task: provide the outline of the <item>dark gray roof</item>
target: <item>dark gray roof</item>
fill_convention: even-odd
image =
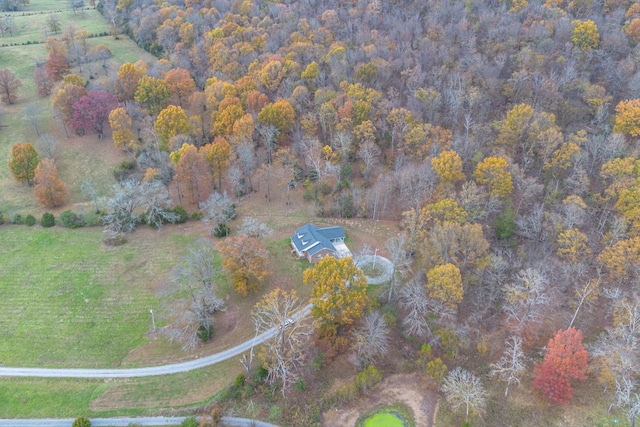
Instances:
[[[330,240],[344,238],[345,234],[343,228],[339,226],[336,226],[321,228],[311,224],[306,224],[295,231],[291,238],[292,243],[295,245],[299,252],[307,251],[311,255],[313,255],[325,248],[335,252],[336,250]]]

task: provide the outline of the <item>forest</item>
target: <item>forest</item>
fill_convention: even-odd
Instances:
[[[406,0],[303,1],[222,0],[101,0],[96,6],[109,24],[112,37],[129,37],[159,60],[127,62],[116,71],[88,84],[69,70],[93,62],[97,75],[110,53],[106,47],[87,49],[84,36],[68,28],[46,42],[48,60],[35,68],[34,76],[40,96],[50,96],[53,113],[69,133],[106,135],[129,159],[116,167],[119,183],[102,219],[107,244],[121,245],[141,221],[157,227],[193,213],[211,223],[215,236],[226,237],[236,208],[249,195],[260,191],[268,204],[290,205],[294,196],[313,206],[316,217],[395,222],[402,231],[387,243],[386,253],[399,272],[377,299],[368,300],[361,273],[342,260],[322,262],[304,272],[304,282],[313,285],[315,331],[301,324],[286,333],[291,351],[280,355],[277,345],[269,346],[264,366],[283,394],[297,387],[307,361],[300,350],[312,335],[314,351],[327,364],[347,354],[364,373],[408,370],[398,359],[413,360],[409,371],[420,372],[429,388],[441,392],[454,414],[440,424],[464,422],[498,426],[495,400],[507,401],[514,387],[531,388],[541,403],[569,407],[584,380],[633,424],[640,407],[640,297],[635,286],[640,278],[640,2],[625,0],[410,1]],[[240,296],[257,291],[266,277],[258,224],[245,223],[244,231],[219,243],[223,264]],[[17,180],[33,184],[40,204],[51,209],[64,204],[68,193],[51,158],[39,162],[31,144],[16,145],[9,166]],[[257,304],[253,314],[259,324],[271,310],[296,307],[295,294],[273,291]],[[18,87],[9,70],[0,70],[0,94],[4,103],[13,104]],[[205,318],[224,303],[211,293],[213,308],[199,307],[202,320],[187,340],[189,346],[209,326]],[[327,290],[336,271],[353,287]],[[502,381],[505,396],[488,393],[482,383]],[[192,269],[206,247],[195,247],[185,260]],[[408,348],[401,356],[389,350],[393,340]],[[193,271],[183,268],[181,279],[193,283]],[[326,300],[327,292],[339,295],[338,302]]]

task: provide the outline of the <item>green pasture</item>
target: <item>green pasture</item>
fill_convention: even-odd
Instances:
[[[39,12],[59,10],[61,3],[50,0],[33,0],[21,11],[12,13],[19,30],[12,36],[0,37],[0,69],[9,68],[22,82],[17,103],[13,105],[0,105],[0,183],[0,211],[12,215],[17,213],[38,215],[42,212],[33,194],[33,188],[15,182],[7,166],[13,144],[28,142],[35,143],[37,136],[34,128],[24,121],[22,111],[28,103],[36,103],[42,111],[39,127],[41,133],[47,132],[58,142],[56,161],[61,178],[69,189],[68,208],[75,204],[88,202],[80,187],[84,180],[91,179],[101,196],[108,196],[114,183],[112,171],[118,161],[127,158],[113,147],[110,138],[98,142],[93,134],[81,138],[70,133],[67,139],[60,120],[52,116],[49,97],[39,97],[33,78],[33,71],[36,63],[46,62],[47,54],[44,44],[8,46],[1,45],[42,40],[42,29],[46,27],[45,21],[48,14]],[[105,36],[87,39],[88,49],[103,45],[110,49],[113,55],[102,68],[102,61],[83,64],[81,73],[77,66],[71,72],[81,74],[92,85],[100,87],[103,79],[116,73],[122,63],[136,61],[140,59],[151,62],[156,59],[125,36],[118,37]],[[66,8],[65,2],[64,12],[55,14],[60,18],[63,27],[66,22],[73,22],[78,29],[83,28],[95,34],[108,30],[108,25],[102,16],[94,9],[75,14]],[[79,149],[74,142],[83,142],[87,149]],[[96,144],[100,144],[102,151],[96,150]]]
[[[96,417],[134,416],[152,413],[164,408],[182,408],[186,409],[206,403],[229,383],[229,379],[241,373],[243,367],[234,359],[213,366],[182,374],[139,378],[106,380],[100,379],[51,379],[29,378],[0,378],[0,418],[72,418],[81,415]]]
[[[94,9],[74,13],[68,9],[61,12],[46,10],[33,11],[25,9],[24,11],[10,13],[13,17],[15,25],[15,29],[11,35],[7,34],[0,38],[0,46],[13,44],[42,43],[49,37],[59,38],[66,24],[71,22],[77,30],[85,30],[94,35],[109,31],[108,24],[98,11]],[[51,32],[49,27],[47,21],[52,14],[59,19],[60,25],[60,30],[56,33]],[[34,1],[34,6],[39,3]]]
[[[160,307],[153,289],[175,264],[182,248],[187,244],[187,239],[177,239],[160,231],[139,240],[133,236],[127,244],[119,247],[107,247],[102,244],[102,230],[98,228],[72,230],[60,228],[43,229],[39,227],[13,226],[0,226],[0,257],[3,261],[0,276],[0,361],[5,366],[67,367],[118,367],[130,351],[146,342],[145,333],[151,329],[150,309]]]

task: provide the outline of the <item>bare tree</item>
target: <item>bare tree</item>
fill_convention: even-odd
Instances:
[[[478,414],[482,414],[486,405],[487,397],[487,393],[479,378],[472,374],[464,368],[456,367],[448,373],[443,382],[441,389],[445,394],[447,402],[452,406],[454,411],[464,405],[465,409],[466,419],[468,419],[470,412]]]
[[[527,329],[540,322],[542,318],[544,310],[550,300],[547,291],[548,281],[546,277],[539,269],[527,268],[519,272],[515,281],[504,286],[503,291],[504,299],[503,310],[506,315],[509,328],[519,335]]]
[[[505,390],[505,397],[507,396],[509,388],[511,384],[516,384],[520,385],[520,377],[524,372],[526,368],[525,361],[526,361],[524,353],[522,349],[522,338],[515,336],[510,336],[505,343],[506,347],[500,360],[496,363],[491,365],[491,375],[496,377],[507,384]]]
[[[180,263],[174,270],[171,285],[170,294],[174,299],[170,305],[169,322],[165,330],[166,335],[171,339],[182,343],[185,350],[192,348],[200,341],[207,341],[213,335],[212,322],[212,315],[217,312],[225,310],[224,299],[219,296],[220,291],[215,281],[218,276],[222,277],[220,263],[216,261],[216,253],[211,244],[202,238],[188,248]]]
[[[245,234],[252,237],[260,238],[264,238],[273,234],[273,229],[265,224],[260,222],[256,217],[245,217],[243,221],[238,230],[238,234]]]
[[[412,260],[408,256],[406,247],[407,241],[405,233],[400,233],[387,241],[385,246],[389,252],[392,265],[392,270],[391,281],[389,285],[389,290],[387,303],[390,303],[396,286],[396,274],[398,269],[408,266]]]
[[[57,140],[53,138],[51,134],[47,133],[42,133],[36,141],[36,148],[43,158],[44,157],[54,159],[57,153],[57,149],[59,145]]]
[[[430,308],[430,302],[426,292],[425,286],[419,280],[414,279],[403,286],[400,291],[399,298],[399,302],[402,309],[406,311],[405,315],[402,322],[405,334],[409,336],[425,337],[433,334],[428,323]]]
[[[569,328],[573,326],[573,324],[576,319],[581,308],[586,305],[587,306],[592,305],[597,299],[599,295],[600,291],[600,277],[588,280],[585,284],[580,287],[576,288],[575,292],[575,296],[577,300],[575,304],[575,311],[569,325]]]
[[[269,372],[267,379],[272,383],[281,381],[281,391],[284,396],[287,389],[294,384],[304,365],[306,343],[313,331],[313,326],[308,316],[295,319],[295,315],[301,308],[301,303],[294,290],[290,293],[278,288],[263,297],[254,307],[252,315],[257,334],[273,329],[277,330],[274,337],[263,344],[259,354],[264,366]]]
[[[391,342],[389,334],[389,328],[385,320],[380,311],[376,310],[366,314],[361,320],[361,326],[353,330],[353,345],[357,359],[358,364],[362,367],[375,363],[376,358],[383,356],[388,352]]]
[[[82,182],[80,186],[81,190],[85,196],[89,198],[94,204],[95,208],[95,212],[97,215],[100,211],[98,202],[100,197],[95,185],[92,179],[88,178]]]
[[[274,125],[270,124],[268,125],[260,124],[257,128],[258,133],[262,138],[266,150],[268,155],[268,161],[269,165],[272,162],[273,156],[276,146],[276,141],[280,132]]]
[[[200,208],[203,212],[203,220],[213,224],[212,232],[217,235],[220,234],[228,234],[226,233],[221,233],[221,230],[226,230],[227,223],[236,218],[235,205],[228,196],[226,192],[223,193],[213,192],[205,202],[201,203]]]
[[[374,166],[380,153],[380,149],[374,142],[370,141],[365,141],[361,146],[357,153],[358,157],[363,161],[364,167],[362,172],[365,179],[367,186],[370,182],[371,173]]]
[[[176,215],[166,209],[171,202],[167,188],[159,181],[149,182],[142,182],[135,180],[126,180],[114,185],[114,196],[105,200],[105,204],[109,213],[102,217],[106,237],[108,241],[119,238],[124,233],[132,232],[139,221],[139,215],[145,213],[149,224],[159,226],[164,222],[171,222]]]

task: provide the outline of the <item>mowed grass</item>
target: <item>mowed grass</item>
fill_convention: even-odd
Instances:
[[[37,136],[33,127],[24,120],[22,110],[29,103],[36,103],[42,111],[39,127],[40,133],[47,132],[58,142],[56,160],[61,179],[66,183],[69,190],[68,204],[61,209],[75,209],[73,205],[86,204],[87,198],[80,189],[82,182],[90,178],[102,196],[108,196],[115,181],[112,172],[117,163],[128,157],[114,148],[111,138],[99,141],[96,135],[76,136],[70,131],[70,138],[66,137],[59,119],[52,117],[49,97],[39,97],[32,77],[35,63],[47,61],[47,54],[44,43],[16,46],[0,47],[0,69],[8,68],[21,80],[22,86],[19,90],[17,104],[0,106],[0,164],[0,211],[12,215],[16,213],[40,215],[44,210],[39,207],[32,188],[18,183],[14,180],[7,166],[12,145],[27,142],[36,143]],[[91,38],[87,40],[88,50],[100,45],[106,45],[112,52],[112,58],[106,61],[106,68],[102,68],[102,61],[84,64],[81,73],[77,66],[70,71],[79,74],[90,82],[90,87],[101,88],[102,80],[114,75],[123,62],[134,62],[141,59],[151,63],[156,60],[153,56],[141,49],[127,37],[121,36],[117,39],[109,36]],[[72,22],[78,28],[84,28],[93,33],[105,32],[108,26],[103,17],[95,10],[89,10],[75,15],[59,2],[48,0],[32,0],[23,12],[12,13],[16,22],[23,19],[39,31],[43,29],[47,14],[21,15],[33,10],[56,10],[62,8],[65,12],[56,14],[64,27],[66,22]],[[0,44],[19,42],[22,33],[17,33],[15,37],[0,38]],[[40,34],[31,32],[29,38]]]
[[[0,418],[72,418],[82,415],[97,417],[134,416],[148,414],[156,415],[163,409],[188,408],[206,403],[232,381],[244,368],[234,359],[213,366],[182,374],[140,378],[108,380],[16,378],[0,378]]]
[[[94,35],[109,31],[107,22],[99,12],[95,9],[79,11],[74,14],[71,10],[65,10],[61,12],[57,12],[54,10],[43,10],[32,13],[28,8],[23,11],[10,13],[14,17],[15,29],[11,35],[7,34],[3,37],[0,37],[0,47],[4,44],[8,45],[16,43],[20,44],[25,43],[43,43],[47,37],[52,37],[59,38],[66,23],[72,22],[77,30],[85,30]],[[47,22],[47,20],[53,15],[58,18],[61,24],[60,29],[57,33],[51,32]],[[38,1],[33,4],[37,5]]]
[[[161,231],[146,230],[146,237],[133,235],[128,243],[119,247],[107,247],[102,244],[102,232],[101,228],[70,230],[57,227],[49,229],[21,226],[1,226],[0,231],[0,257],[3,261],[0,270],[0,362],[6,366],[69,367],[117,367],[130,351],[146,342],[145,333],[151,329],[150,309],[160,307],[154,291],[177,261],[177,257],[190,239],[175,238]]]

